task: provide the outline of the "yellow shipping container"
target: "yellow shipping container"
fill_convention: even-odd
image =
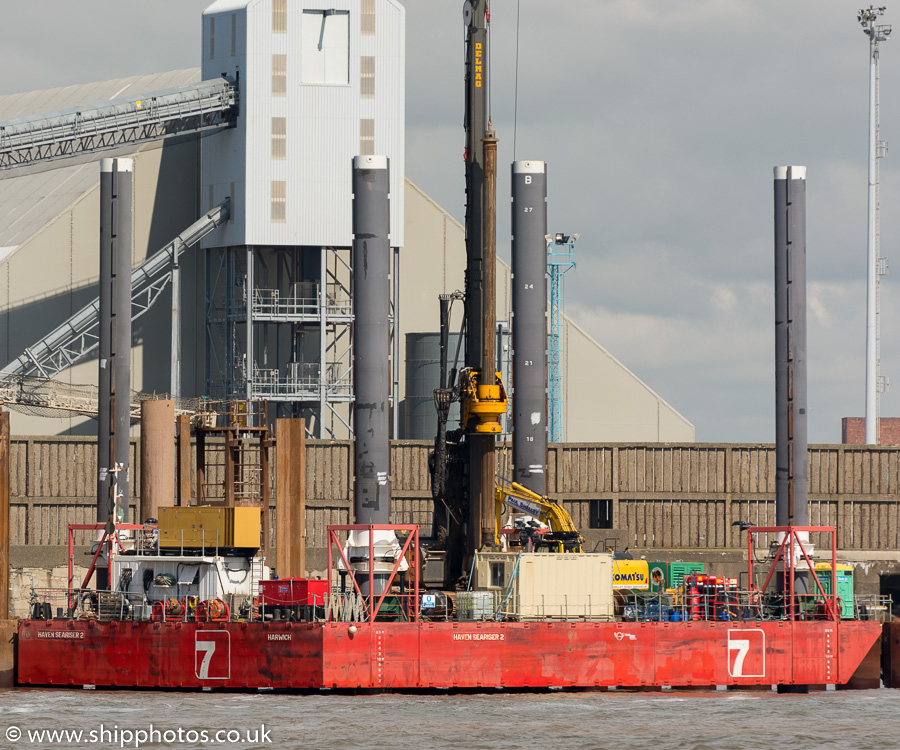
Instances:
[[[261,509],[253,507],[234,507],[232,510],[234,515],[231,531],[231,546],[235,548],[255,549],[260,547],[261,537]]]
[[[613,560],[613,589],[649,590],[650,586],[649,567],[647,562],[643,560]]]
[[[160,545],[162,549],[201,548],[212,550],[219,548],[232,548],[257,549],[260,545],[261,515],[259,508],[249,507],[220,508],[205,506],[160,508],[158,521]]]

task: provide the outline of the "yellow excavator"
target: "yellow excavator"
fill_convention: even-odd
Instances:
[[[540,522],[549,526],[550,532],[545,534],[530,534],[536,552],[543,547],[548,551],[560,553],[582,552],[583,539],[568,512],[559,504],[544,496],[540,495],[517,483],[506,480],[498,476],[495,480],[495,545],[501,546],[500,537],[501,521],[505,506],[509,506],[514,509],[530,516]]]

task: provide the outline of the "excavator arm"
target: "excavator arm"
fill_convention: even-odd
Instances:
[[[549,526],[551,532],[546,540],[558,552],[581,552],[583,539],[568,512],[559,504],[544,496],[538,494],[515,482],[509,482],[498,477],[495,483],[495,543],[500,547],[500,537],[501,519],[505,506],[509,506],[532,517]]]

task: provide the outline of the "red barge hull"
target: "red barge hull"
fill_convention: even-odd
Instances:
[[[601,622],[479,623],[471,622],[403,623],[226,623],[55,621],[20,621],[18,647],[18,681],[19,685],[125,687],[145,689],[382,689],[386,690],[592,687],[806,685],[847,683],[882,632],[879,622],[847,621],[644,623]]]

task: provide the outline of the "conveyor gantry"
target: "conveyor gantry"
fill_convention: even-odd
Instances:
[[[96,104],[0,122],[0,171],[44,161],[69,157],[191,132],[226,127],[233,123],[237,114],[237,86],[223,78],[150,93],[141,97],[113,100]]]
[[[42,339],[26,349],[24,353],[0,371],[0,381],[17,376],[26,376],[50,379],[75,364],[99,345],[99,297],[95,299]],[[174,239],[133,270],[131,277],[132,301],[132,320],[136,319],[150,308],[171,280],[171,267],[183,250],[192,246],[230,217],[230,201],[226,199],[203,216]]]

